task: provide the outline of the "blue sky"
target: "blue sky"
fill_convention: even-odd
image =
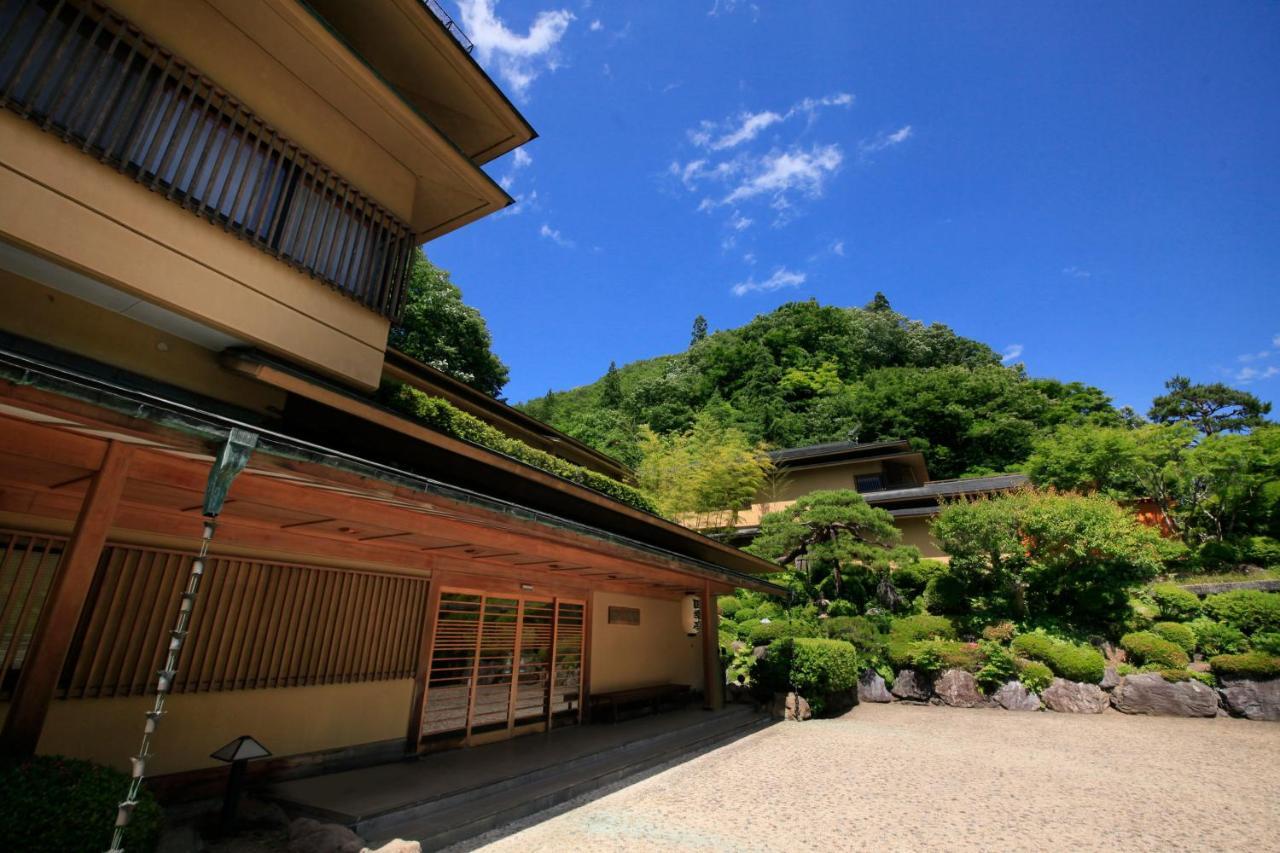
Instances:
[[[787,301],[815,297],[825,304],[860,305],[882,290],[899,311],[985,341],[1037,375],[1083,380],[1144,411],[1170,374],[1235,384],[1270,400],[1280,395],[1280,4],[1274,2],[1176,3],[823,3],[734,0],[563,0],[446,0],[447,7],[477,44],[477,57],[541,134],[532,144],[487,166],[520,204],[426,246],[491,325],[496,350],[512,369],[505,395],[515,401],[592,381],[609,366],[685,348],[694,316],[704,313],[713,329],[736,326]]]

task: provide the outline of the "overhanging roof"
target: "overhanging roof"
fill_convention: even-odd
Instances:
[[[780,450],[771,452],[769,456],[776,465],[784,467],[813,462],[829,462],[856,459],[889,453],[910,452],[910,443],[905,440],[891,440],[877,442],[861,443],[848,441],[834,442]]]
[[[926,498],[950,497],[996,491],[1007,491],[1023,487],[1029,483],[1029,478],[1022,474],[1005,474],[989,476],[933,481],[917,487],[886,490],[864,493],[863,496],[869,504],[875,505]]]
[[[777,571],[776,566],[661,519],[617,504],[620,515],[637,514],[646,519],[653,535],[638,537],[630,535],[635,526],[597,526],[569,516],[487,494],[317,444],[218,413],[132,388],[9,350],[0,350],[0,377],[18,386],[29,385],[134,418],[157,422],[166,428],[217,443],[231,427],[250,429],[261,436],[257,452],[279,458],[284,467],[319,465],[418,495],[426,502],[433,498],[520,525],[534,525],[593,540],[607,547],[636,553],[637,558],[697,578],[774,593],[785,590],[752,575]]]

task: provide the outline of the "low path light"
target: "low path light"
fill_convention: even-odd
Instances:
[[[243,735],[230,742],[211,754],[211,758],[230,763],[231,767],[223,804],[220,821],[220,829],[223,834],[229,834],[233,829],[249,760],[268,757],[272,754],[268,749],[250,735]]]

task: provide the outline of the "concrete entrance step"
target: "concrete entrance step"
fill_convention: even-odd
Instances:
[[[564,802],[644,770],[721,745],[767,726],[771,720],[742,705],[708,717],[705,721],[617,745],[561,763],[549,765],[484,787],[457,791],[436,799],[355,822],[354,830],[376,846],[395,837],[420,841],[424,850],[438,850]]]

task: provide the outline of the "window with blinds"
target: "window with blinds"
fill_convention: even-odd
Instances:
[[[407,270],[416,241],[408,226],[258,118],[239,100],[104,6],[85,0],[0,0],[0,104],[188,209],[393,319],[402,311]]]

